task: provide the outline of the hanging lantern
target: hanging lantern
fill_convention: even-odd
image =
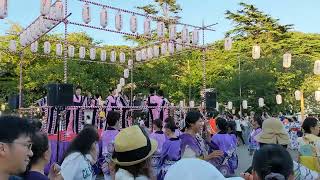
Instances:
[[[131,69],[132,69],[133,65],[133,61],[134,60],[130,59],[128,61],[128,68]]]
[[[32,43],[30,47],[31,51],[31,52],[36,53],[38,50],[38,41],[36,41]]]
[[[147,18],[149,17],[145,18],[144,25],[144,34],[145,36],[149,36],[151,33],[151,22],[149,18]]]
[[[216,108],[215,108],[218,112],[219,110],[219,103],[220,102],[216,101]]]
[[[175,40],[176,38],[176,25],[174,24],[170,24],[169,27],[169,39],[171,40]]]
[[[90,48],[90,58],[91,60],[95,60],[96,56],[96,49],[94,48]]]
[[[176,51],[182,51],[182,40],[180,38],[176,40]]]
[[[233,104],[230,100],[227,105],[227,107],[230,111],[233,107]]]
[[[90,7],[88,3],[85,3],[82,8],[82,18],[84,23],[86,24],[90,23],[91,19],[91,16]]]
[[[248,108],[248,104],[247,100],[243,100],[242,103],[242,107],[243,109],[247,109]]]
[[[75,53],[75,49],[73,45],[69,45],[68,48],[68,56],[71,58],[73,58]]]
[[[195,102],[194,101],[190,101],[189,104],[190,108],[194,108],[195,106]]]
[[[80,59],[84,59],[86,54],[86,52],[85,47],[80,47],[79,50],[79,57]]]
[[[21,46],[25,47],[23,46],[25,46],[27,41],[25,36],[26,36],[25,30],[24,32],[20,34],[19,39]]]
[[[148,59],[152,59],[153,57],[153,48],[152,47],[148,47],[147,50],[147,57]]]
[[[117,92],[121,92],[122,88],[122,87],[119,83],[117,86],[117,90],[116,88]]]
[[[155,57],[159,57],[159,46],[155,45],[153,48],[153,56]]]
[[[315,91],[315,100],[319,102],[320,100],[320,90],[316,90],[318,91]]]
[[[121,31],[123,24],[122,15],[120,11],[118,11],[115,17],[115,27],[117,31]]]
[[[122,86],[126,85],[125,84],[125,79],[124,78],[120,78],[120,80],[119,84]]]
[[[226,51],[230,51],[232,48],[232,38],[231,37],[227,37],[226,39],[225,37],[224,47]]]
[[[169,43],[168,44],[169,53],[172,55],[174,52],[174,43],[171,42]]]
[[[184,107],[184,101],[180,101],[179,104],[180,107]]]
[[[125,63],[125,53],[121,52],[120,51],[119,57],[120,63]]]
[[[60,44],[56,44],[56,55],[58,56],[62,56],[62,44],[58,43]]]
[[[259,107],[263,107],[265,104],[264,103],[264,99],[263,98],[259,98],[258,101],[258,103]]]
[[[195,28],[192,32],[192,42],[195,46],[196,45],[199,43],[199,31],[196,29]]]
[[[51,0],[41,0],[40,3],[40,11],[41,15],[45,16],[49,14],[51,5]]]
[[[39,20],[37,21],[36,21],[32,28],[33,33],[32,37],[33,35],[34,39],[37,39],[43,34],[40,28],[41,27],[40,24]]]
[[[124,78],[128,78],[129,76],[129,69],[124,69]]]
[[[64,17],[64,7],[62,2],[60,1],[62,0],[57,0],[55,4],[55,9],[56,17],[58,20],[62,20]]]
[[[57,16],[55,7],[51,7],[50,10],[49,17],[52,19],[57,19]],[[49,27],[53,28],[51,27],[55,25],[58,24],[58,22],[54,20],[48,20],[49,25],[47,26],[51,26]]]
[[[137,31],[137,17],[133,14],[130,19],[130,30],[132,33],[136,33]]]
[[[9,51],[12,52],[16,52],[17,48],[16,41],[14,40],[10,40],[9,45]]]
[[[115,51],[111,51],[110,58],[111,62],[115,62],[116,60],[116,52]]]
[[[316,60],[314,64],[314,74],[316,75],[320,75],[320,60]]]
[[[46,41],[45,43],[44,41],[44,52],[45,54],[49,54],[51,49],[51,47],[50,42]]]
[[[165,26],[164,22],[160,21],[157,23],[157,32],[158,38],[163,38],[165,34]]]
[[[137,62],[141,61],[142,57],[141,51],[136,51],[136,61],[139,61]]]
[[[168,46],[167,43],[165,43],[165,42],[161,44],[161,53],[162,55],[166,55],[167,53]]]
[[[26,34],[27,44],[29,44],[34,40],[31,34],[31,30],[29,27],[26,31]]]
[[[39,23],[39,25],[38,26],[41,33],[41,35],[45,33],[45,31],[46,33],[48,29],[47,28],[45,24],[45,19],[41,16],[40,16],[38,21]]]
[[[107,11],[105,7],[103,7],[100,12],[100,25],[104,28],[107,26],[108,22],[108,15]]]
[[[142,60],[146,60],[147,58],[147,50],[145,48],[141,50],[141,58]]]
[[[100,55],[100,60],[102,61],[106,61],[106,59],[107,55],[106,50],[101,50]]]
[[[276,94],[276,103],[278,104],[282,104],[282,96],[278,94],[277,96]]]
[[[294,94],[295,94],[295,98],[298,102],[299,100],[300,102],[302,95],[301,91],[297,90],[296,90]]]
[[[183,43],[187,43],[189,39],[189,32],[187,27],[185,25],[182,30],[182,41]]]
[[[253,59],[259,59],[260,57],[260,46],[258,45],[254,45],[252,49],[252,55]]]
[[[285,68],[289,68],[291,65],[291,59],[292,57],[290,53],[285,53],[283,56],[283,67]]]

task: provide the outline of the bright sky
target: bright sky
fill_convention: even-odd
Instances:
[[[241,0],[244,2],[256,5],[261,10],[271,15],[276,18],[279,18],[281,23],[286,24],[294,24],[295,30],[305,32],[316,33],[320,33],[320,0]],[[200,26],[203,19],[206,25],[207,24],[219,23],[215,26],[216,32],[208,32],[206,35],[206,43],[215,41],[224,37],[224,33],[232,27],[232,23],[225,19],[224,12],[228,10],[234,11],[239,9],[239,0],[177,0],[183,10],[179,15],[182,17],[181,22],[183,22]],[[0,20],[0,33],[4,34],[5,30],[9,27],[5,22],[9,20],[21,24],[24,28],[33,21],[40,13],[39,9],[40,5],[40,0],[9,0],[9,16],[4,20]],[[97,41],[101,41],[106,44],[127,44],[120,35],[108,32],[101,31],[70,25],[68,31],[85,31]],[[144,5],[153,1],[151,0],[91,0],[93,1],[139,12],[133,7]],[[69,0],[69,12],[73,12],[70,18],[71,21],[80,22],[82,23],[81,14],[81,8],[83,3],[77,0]],[[92,21],[89,25],[99,26],[99,17],[100,7],[91,5],[92,11]],[[124,17],[124,31],[129,32],[129,20],[131,15],[127,14]],[[108,27],[114,30],[114,13],[112,10],[109,14],[110,21]],[[54,33],[62,33],[63,27],[61,24],[60,26],[53,30]],[[143,25],[143,19],[139,18],[138,22],[140,33]],[[181,30],[182,26],[177,29]]]

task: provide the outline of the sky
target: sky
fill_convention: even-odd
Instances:
[[[280,24],[294,24],[294,30],[309,33],[320,33],[320,0],[240,0],[176,0],[184,10],[178,15],[182,17],[180,21],[186,23],[201,26],[202,21],[206,24],[219,23],[213,28],[217,31],[211,32],[206,32],[205,37],[205,43],[209,43],[223,38],[225,33],[233,27],[232,21],[226,20],[224,14],[226,10],[235,11],[240,8],[239,2],[243,2],[255,5],[256,7],[275,18],[280,19]],[[40,15],[40,0],[8,0],[9,3],[8,16],[5,20],[0,20],[0,33],[2,36],[9,27],[8,21],[12,21],[20,24],[24,27],[28,26],[34,19]],[[122,36],[114,33],[101,31],[72,25],[68,25],[68,32],[86,32],[97,41],[101,41],[105,44],[116,45],[131,45],[123,39]],[[135,7],[149,4],[153,0],[91,0],[93,1],[112,6],[139,12]],[[83,3],[77,0],[68,0],[69,5],[68,10],[71,14],[69,21],[78,22],[82,23],[81,10]],[[99,26],[99,16],[100,8],[91,4],[92,21],[89,25]],[[108,27],[114,30],[114,11],[109,10],[109,22]],[[129,32],[129,24],[130,14],[124,14],[124,31]],[[60,25],[51,31],[51,33],[62,33],[64,25]],[[138,18],[138,31],[142,32],[143,18]],[[182,29],[181,25],[178,30]],[[155,23],[152,24],[155,28]]]

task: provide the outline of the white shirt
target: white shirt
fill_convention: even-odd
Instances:
[[[240,120],[238,118],[236,121],[235,119],[236,127],[236,131],[242,131],[240,124],[241,124]]]

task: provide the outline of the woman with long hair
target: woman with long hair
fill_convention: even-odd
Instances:
[[[262,118],[259,116],[254,116],[253,121],[253,128],[251,134],[250,132],[249,141],[249,155],[251,155],[252,156],[255,150],[259,149],[259,144],[255,139],[258,134],[262,131]]]

